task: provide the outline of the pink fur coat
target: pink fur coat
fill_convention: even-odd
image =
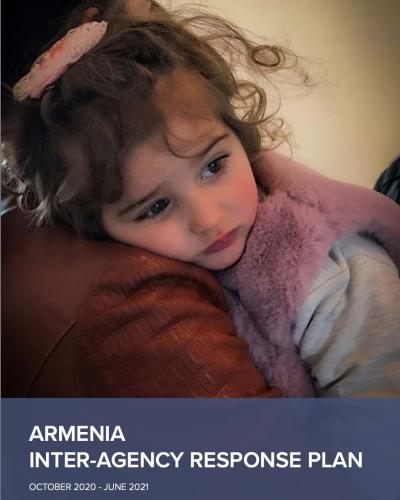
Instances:
[[[224,287],[230,312],[234,320],[238,335],[249,343],[259,368],[269,385],[280,387],[286,395],[294,397],[314,395],[311,379],[307,369],[297,353],[292,338],[298,311],[304,300],[311,284],[321,269],[334,242],[351,233],[366,232],[382,244],[400,271],[400,208],[392,201],[380,194],[365,188],[329,179],[286,157],[276,153],[262,153],[254,164],[255,177],[267,192],[266,200],[259,204],[259,211],[240,261],[233,266],[216,274]]]

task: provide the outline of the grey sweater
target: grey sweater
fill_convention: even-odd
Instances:
[[[396,267],[385,250],[371,239],[356,234],[335,242],[320,273],[313,282],[303,304],[298,313],[297,322],[293,335],[294,344],[298,347],[300,356],[310,366],[316,391],[319,396],[330,397],[400,397],[400,281]]]

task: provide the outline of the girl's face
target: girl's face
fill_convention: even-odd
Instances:
[[[117,202],[104,206],[102,212],[102,220],[105,230],[116,240],[140,247],[164,256],[196,264],[212,270],[224,269],[239,259],[244,249],[247,237],[256,217],[258,202],[257,186],[246,154],[239,140],[231,130],[209,113],[198,116],[189,112],[187,106],[182,106],[182,96],[172,96],[177,92],[171,91],[166,109],[169,148],[161,133],[157,133],[133,149],[128,156],[123,172],[123,194]]]

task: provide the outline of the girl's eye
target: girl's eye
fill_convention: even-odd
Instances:
[[[160,199],[155,202],[150,208],[136,218],[138,221],[146,219],[150,219],[155,217],[165,210],[168,206],[170,202],[168,199]]]
[[[204,180],[213,176],[218,175],[222,173],[224,169],[224,159],[226,159],[228,155],[224,155],[214,160],[207,164],[205,168],[203,170],[201,176],[202,180]]]

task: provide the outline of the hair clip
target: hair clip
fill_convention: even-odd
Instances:
[[[13,87],[13,94],[16,100],[21,101],[27,98],[40,98],[47,87],[53,83],[66,71],[69,66],[77,61],[86,53],[94,47],[103,37],[106,31],[108,22],[104,21],[98,22],[93,21],[81,25],[68,31],[64,37],[63,37],[53,45],[34,62],[29,73],[19,80]]]

